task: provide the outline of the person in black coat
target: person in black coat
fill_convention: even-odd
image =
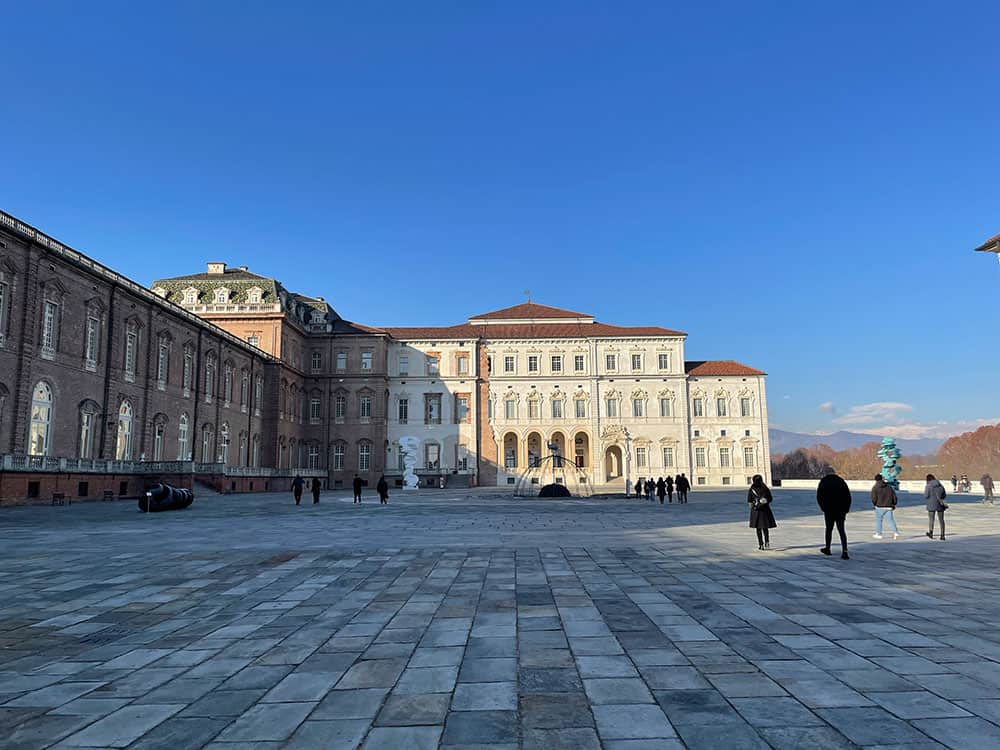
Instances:
[[[380,504],[387,504],[388,498],[388,483],[383,475],[379,480],[376,487],[380,500]]]
[[[750,506],[749,528],[755,528],[760,550],[770,549],[769,534],[769,529],[776,528],[776,524],[771,507],[773,499],[770,489],[765,484],[761,475],[754,475],[748,494],[747,502]]]
[[[691,486],[689,481],[684,473],[682,473],[676,478],[675,483],[679,503],[688,503],[687,496]]]
[[[353,480],[354,503],[360,504],[362,494],[363,480],[356,474]]]
[[[313,498],[313,503],[318,505],[321,489],[321,484],[319,478],[313,478],[311,485],[311,489]]]
[[[304,484],[304,480],[300,475],[296,475],[292,481],[292,490],[296,506],[300,504],[300,502]]]
[[[636,498],[641,498],[643,491],[643,483],[641,478],[636,481],[635,486],[635,494]]]
[[[673,494],[674,490],[674,481],[672,477],[668,475],[666,478],[665,483],[666,492],[669,503],[672,503]]]
[[[831,546],[832,530],[835,524],[840,538],[842,549],[841,558],[845,560],[849,559],[847,538],[845,530],[845,520],[851,506],[852,500],[851,493],[846,482],[834,473],[830,473],[821,479],[817,489],[817,502],[824,514],[825,522],[825,546],[820,550],[823,555],[831,555]]]
[[[658,497],[660,504],[664,504],[664,499],[666,492],[666,485],[663,478],[661,476],[656,483],[656,493]]]

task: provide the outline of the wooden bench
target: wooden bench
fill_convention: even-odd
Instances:
[[[52,506],[59,505],[61,506],[66,504],[66,498],[65,493],[61,492],[52,492]]]

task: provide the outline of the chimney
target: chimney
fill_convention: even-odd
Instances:
[[[226,263],[218,262],[208,262],[207,267],[207,273],[212,274],[224,274],[226,269]]]

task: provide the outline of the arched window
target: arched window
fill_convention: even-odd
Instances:
[[[44,456],[49,454],[51,438],[51,429],[53,400],[51,388],[43,381],[39,381],[33,389],[29,437],[29,455]]]
[[[261,412],[261,406],[263,394],[263,377],[258,375],[255,381],[254,406],[254,412],[256,416],[260,416]]]
[[[206,423],[203,425],[202,434],[202,461],[208,463],[214,462],[214,434],[212,425]]]
[[[252,439],[252,445],[251,466],[255,467],[259,466],[259,436],[255,434]]]
[[[213,396],[215,395],[216,377],[217,364],[214,355],[210,354],[206,359],[205,374],[205,390],[204,394],[206,403],[212,403]]]
[[[371,442],[363,441],[359,443],[358,449],[359,453],[358,470],[364,472],[370,471],[370,467],[372,448]]]
[[[241,371],[241,382],[240,403],[241,411],[246,412],[248,408],[249,394],[249,375],[245,369]]]
[[[80,426],[78,452],[80,458],[87,459],[94,459],[94,447],[95,437],[98,427],[98,416],[100,408],[96,402],[90,401],[84,401],[80,407]]]
[[[227,407],[232,402],[233,386],[233,366],[231,363],[227,362],[224,367],[224,374],[223,397],[224,403]]]
[[[189,460],[189,423],[187,414],[183,414],[179,417],[178,426],[178,460],[184,461]]]
[[[116,459],[122,461],[132,459],[133,436],[133,409],[131,403],[127,400],[123,400],[119,409],[117,441],[116,444]]]
[[[154,419],[153,461],[163,461],[165,434],[166,415],[158,414]]]

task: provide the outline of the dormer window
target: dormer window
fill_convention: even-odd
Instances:
[[[254,287],[248,290],[248,303],[253,304],[260,304],[262,300],[262,289],[258,287]]]
[[[193,288],[188,288],[183,291],[183,304],[190,305],[197,304],[198,296],[198,291]]]
[[[229,290],[226,288],[219,288],[214,290],[214,300],[215,304],[228,304],[229,300]]]

